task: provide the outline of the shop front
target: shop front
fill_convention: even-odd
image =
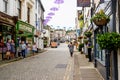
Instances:
[[[6,14],[2,12],[0,12],[0,61],[2,58],[2,61],[5,57],[5,54],[7,50],[6,44],[8,39],[13,40],[15,40],[15,26],[17,19],[17,17],[14,17]]]
[[[23,41],[24,41],[28,47],[27,51],[29,52],[26,53],[31,53],[29,51],[31,51],[31,49],[34,39],[34,26],[31,25],[25,22],[19,20],[16,25],[16,41],[17,51],[20,44],[22,40]]]

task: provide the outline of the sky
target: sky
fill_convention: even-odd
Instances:
[[[56,14],[54,15],[53,15],[49,22],[46,24],[49,25],[57,29],[59,28],[63,28],[66,27],[66,29],[72,28],[75,27],[75,23],[76,13],[77,12],[76,7],[76,1],[78,0],[64,0],[64,3],[60,4],[59,5],[54,3],[55,0],[41,0],[42,3],[45,10],[44,14],[44,18],[46,18],[47,17],[49,12],[52,12]],[[49,9],[53,7],[56,7],[60,9],[57,11],[52,11]]]

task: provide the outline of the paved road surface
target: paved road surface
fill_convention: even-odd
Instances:
[[[47,51],[41,54],[39,54],[35,56],[27,58],[24,59],[19,61],[7,64],[0,66],[0,80],[68,80],[66,79],[70,80],[70,79],[72,80],[72,77],[68,76],[71,75],[69,72],[71,69],[70,64],[72,63],[70,62],[72,59],[70,57],[67,46],[67,44],[63,44],[65,43],[61,44],[60,45],[58,48],[48,48]],[[67,65],[68,64],[70,65]]]

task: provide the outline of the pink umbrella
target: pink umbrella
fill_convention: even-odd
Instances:
[[[52,16],[55,15],[53,12],[51,12],[47,14],[50,15]]]
[[[49,9],[53,11],[58,11],[58,8],[57,7],[53,7]]]

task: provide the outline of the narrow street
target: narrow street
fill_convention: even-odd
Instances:
[[[47,51],[43,53],[36,55],[32,57],[26,58],[22,60],[14,62],[0,66],[0,80],[66,80],[71,79],[71,80],[73,79],[69,76],[67,75],[71,75],[71,73],[67,71],[71,71],[71,65],[70,67],[71,62],[70,62],[72,59],[69,54],[67,46],[67,44],[61,43],[63,44],[59,44],[61,45],[57,47],[59,48],[48,48],[46,49]],[[68,64],[70,65],[67,65]]]

